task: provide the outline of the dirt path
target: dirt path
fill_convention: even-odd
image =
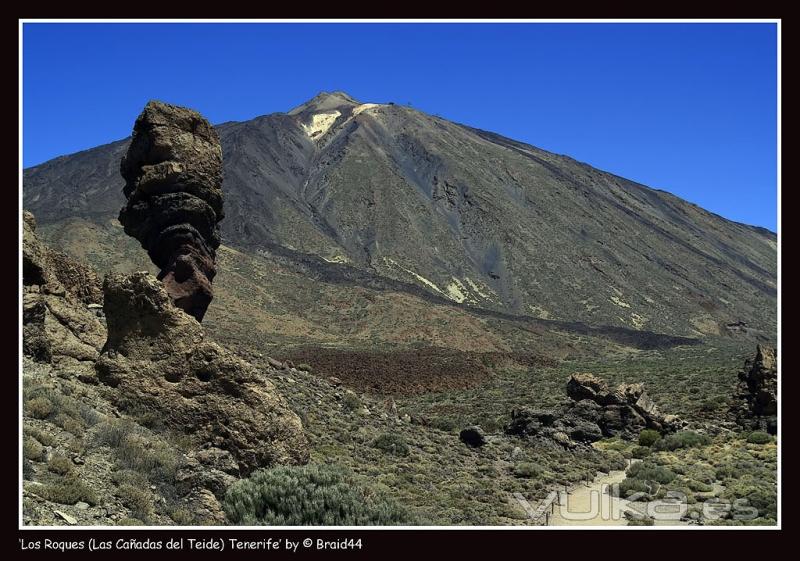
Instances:
[[[625,479],[625,470],[616,470],[606,474],[598,475],[593,482],[579,486],[570,490],[568,494],[563,491],[559,492],[559,499],[551,516],[549,526],[564,526],[573,525],[577,526],[598,525],[616,526],[628,524],[623,512],[631,509],[627,500],[610,496],[607,491],[609,485],[617,484]]]
[[[559,499],[549,517],[549,526],[590,526],[594,525],[611,526],[626,526],[628,522],[625,516],[626,510],[638,513],[644,512],[643,503],[632,503],[625,499],[611,496],[608,492],[608,486],[621,483],[625,478],[625,470],[616,470],[606,474],[600,474],[590,483],[581,485],[566,492],[559,492]],[[687,525],[685,521],[667,520],[656,520],[654,525]]]

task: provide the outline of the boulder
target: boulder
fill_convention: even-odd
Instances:
[[[566,432],[573,441],[584,443],[591,443],[599,440],[603,438],[603,432],[597,424],[589,422],[581,422],[567,428]]]
[[[644,385],[641,383],[635,383],[629,384],[623,383],[616,387],[612,393],[613,398],[611,401],[615,404],[635,404],[642,398],[649,401],[649,399],[644,392]]]
[[[480,426],[475,425],[464,428],[459,435],[460,440],[466,444],[473,447],[479,447],[486,444],[486,438],[484,433]]]
[[[158,279],[163,281],[167,294],[174,303],[201,322],[213,297],[212,282],[216,272],[216,250],[220,245],[219,222],[223,218],[222,171],[222,150],[216,130],[200,114],[192,110],[156,101],[150,101],[136,120],[130,145],[119,169],[126,182],[123,192],[127,200],[118,217],[126,233],[138,239],[160,271]]]
[[[597,423],[601,418],[603,407],[588,399],[577,402],[565,411],[565,417],[570,418],[574,418],[586,422]]]
[[[673,432],[683,425],[678,417],[670,416],[668,420],[660,411],[656,404],[646,392],[643,383],[623,383],[610,390],[606,382],[593,375],[583,373],[572,375],[566,386],[568,396],[577,401],[570,414],[574,416],[581,412],[584,416],[589,415],[586,419],[597,423],[605,436],[621,436],[628,439],[637,438],[640,431],[646,427],[662,432]]]
[[[288,406],[269,380],[250,364],[205,338],[204,331],[197,320],[174,306],[162,283],[146,272],[129,275],[109,274],[104,281],[105,302],[104,307],[108,328],[108,340],[96,364],[99,382],[117,389],[109,394],[112,401],[121,411],[146,409],[159,413],[166,426],[189,435],[201,445],[212,446],[229,452],[243,476],[255,469],[280,464],[300,464],[308,461],[309,447],[300,419]]]
[[[640,432],[648,427],[647,420],[639,414],[635,408],[629,405],[611,405],[604,408],[600,421],[599,426],[602,431],[603,435],[611,437],[616,436],[620,436],[627,439],[633,439],[637,438]]]
[[[551,427],[555,420],[560,416],[556,412],[547,410],[535,409],[527,407],[515,409],[511,411],[511,420],[505,428],[505,433],[520,436],[531,436],[539,433],[545,427]]]
[[[609,399],[610,391],[605,381],[589,373],[576,373],[571,376],[567,384],[566,392],[569,398],[575,401],[580,401],[585,399],[589,399],[598,403],[603,404]]]
[[[603,434],[598,424],[601,419],[603,409],[593,401],[585,399],[565,409],[563,415],[555,421],[554,426],[557,429],[567,434],[572,440],[582,443],[590,443],[601,439]]]

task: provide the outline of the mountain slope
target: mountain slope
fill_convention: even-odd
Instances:
[[[414,284],[433,294],[475,307],[542,318],[621,326],[680,335],[707,336],[730,333],[730,329],[754,329],[773,337],[776,329],[776,236],[765,230],[731,222],[676,197],[516,141],[391,104],[363,104],[340,92],[324,93],[285,114],[271,114],[245,122],[218,125],[225,161],[226,218],[222,223],[224,244],[246,252],[286,248],[355,267],[371,274]],[[24,207],[34,212],[41,224],[58,224],[75,217],[109,228],[123,203],[118,165],[128,141],[121,141],[31,167],[24,173]]]

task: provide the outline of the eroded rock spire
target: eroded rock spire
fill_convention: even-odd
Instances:
[[[128,201],[118,216],[126,233],[138,239],[160,271],[158,276],[174,304],[201,321],[213,297],[212,282],[216,272],[215,259],[220,240],[218,221],[223,219],[222,171],[222,150],[217,133],[207,120],[195,111],[157,101],[150,101],[135,122],[131,143],[121,163],[120,171],[126,183],[123,191]]]

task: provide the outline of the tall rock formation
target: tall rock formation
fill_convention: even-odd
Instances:
[[[217,132],[200,114],[192,110],[156,101],[150,101],[136,121],[131,142],[121,164],[120,171],[126,182],[123,192],[128,201],[118,215],[126,233],[138,239],[160,271],[159,277],[174,304],[201,321],[213,297],[212,282],[216,272],[215,264],[216,250],[220,245],[219,221],[223,219],[222,170],[222,150]]]
[[[778,384],[777,375],[778,365],[777,352],[773,347],[758,345],[755,357],[746,361],[742,370],[739,374],[739,384],[737,388],[737,396],[738,400],[733,409],[737,422],[745,428],[751,430],[764,430],[772,434],[777,434],[777,398]]]
[[[118,389],[113,398],[120,409],[143,408],[157,412],[171,428],[188,433],[205,447],[218,448],[232,455],[240,475],[273,464],[304,463],[308,460],[308,445],[299,416],[294,414],[266,377],[248,363],[207,339],[200,322],[212,298],[211,282],[215,274],[215,252],[220,243],[218,222],[222,217],[221,167],[222,153],[217,133],[199,113],[187,109],[151,100],[136,121],[132,141],[121,163],[121,172],[126,181],[124,193],[128,200],[119,217],[127,233],[139,240],[160,270],[158,281],[145,272],[128,275],[108,274],[103,285],[103,302],[109,337],[95,366],[100,382]]]

